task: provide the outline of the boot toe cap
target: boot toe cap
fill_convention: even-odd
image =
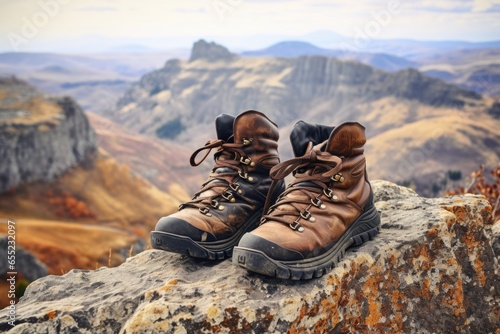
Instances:
[[[262,252],[274,260],[283,261],[290,261],[303,260],[304,256],[299,252],[279,245],[271,241],[264,238],[251,233],[246,233],[239,242],[238,247],[251,249],[256,250]]]
[[[161,218],[156,225],[155,231],[188,237],[193,240],[201,242],[206,241],[214,241],[215,237],[210,233],[199,229],[195,227],[188,222],[182,219],[170,216],[166,216]]]

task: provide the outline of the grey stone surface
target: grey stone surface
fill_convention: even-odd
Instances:
[[[491,206],[483,197],[470,195],[448,198],[429,199],[420,197],[411,190],[383,181],[374,181],[376,204],[382,215],[382,231],[374,240],[347,252],[343,261],[330,273],[318,279],[302,282],[283,281],[250,273],[234,265],[230,261],[208,262],[155,250],[141,252],[117,268],[103,268],[93,271],[74,270],[63,276],[48,276],[31,284],[17,307],[17,325],[12,328],[6,323],[6,310],[0,311],[0,331],[11,333],[234,333],[347,333],[359,332],[382,333],[394,332],[417,333],[494,333],[500,327],[498,264],[489,239],[498,236],[498,231],[485,233],[485,226],[491,227]]]
[[[209,43],[202,39],[194,43],[189,61],[194,61],[198,59],[204,59],[209,61],[226,60],[230,60],[236,57],[236,55],[232,53],[226,48],[213,42]]]
[[[7,93],[0,101],[0,192],[12,189],[24,182],[52,180],[66,171],[87,159],[96,149],[95,134],[81,108],[69,97],[58,98],[52,97],[43,97],[35,90],[23,82],[3,80],[0,84],[0,89]],[[54,103],[60,111],[52,116],[46,117],[35,115],[30,110],[14,109],[10,106],[37,103],[35,98],[43,99]],[[18,116],[22,117],[29,122],[15,121]]]

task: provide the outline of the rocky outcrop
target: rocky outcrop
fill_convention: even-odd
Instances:
[[[209,61],[226,60],[230,60],[235,59],[236,55],[232,53],[226,48],[213,42],[209,43],[202,39],[194,43],[189,61],[194,61],[198,59],[204,59]]]
[[[234,265],[230,261],[208,262],[155,250],[142,252],[115,269],[101,268],[95,271],[74,270],[63,276],[48,276],[31,284],[16,309],[16,326],[12,328],[7,322],[6,310],[0,311],[0,330],[10,333],[58,332],[101,333],[302,333],[306,332],[327,333],[367,332],[374,333],[402,332],[409,333],[494,333],[500,325],[500,288],[498,260],[494,255],[490,241],[498,236],[491,227],[491,206],[483,197],[471,195],[448,198],[429,199],[420,197],[413,191],[384,181],[373,182],[377,206],[382,218],[382,230],[374,240],[348,252],[338,267],[324,277],[304,282],[295,282],[273,279],[250,273]]]
[[[72,99],[67,97],[61,98],[45,97],[27,84],[16,79],[1,79],[0,87],[0,193],[13,188],[20,184],[26,182],[51,180],[73,167],[86,160],[96,149],[94,132],[82,110]]]

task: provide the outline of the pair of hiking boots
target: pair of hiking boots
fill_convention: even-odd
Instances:
[[[366,141],[364,127],[357,123],[344,123],[337,127],[312,124],[302,121],[296,123],[291,133],[290,138],[295,158],[280,163],[278,152],[278,126],[259,111],[248,110],[235,117],[224,113],[216,118],[215,125],[218,139],[208,141],[205,146],[195,151],[190,160],[191,166],[197,166],[216,148],[215,163],[208,179],[190,201],[180,205],[178,212],[160,219],[151,235],[151,243],[154,248],[189,255],[193,257],[216,260],[232,257],[234,263],[251,271],[278,278],[297,280],[319,277],[331,270],[342,258],[347,248],[364,243],[377,234],[381,220],[373,203],[373,193],[367,178],[363,147]],[[284,178],[291,173],[295,178],[285,189]],[[195,159],[202,151],[206,151],[200,160]]]

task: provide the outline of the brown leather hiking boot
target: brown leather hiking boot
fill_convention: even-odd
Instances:
[[[366,141],[364,127],[357,123],[345,123],[335,128],[311,124],[301,121],[296,124],[290,136],[296,158],[283,162],[272,168],[271,175],[274,180],[280,180],[293,171],[295,178],[262,219],[261,225],[253,231],[245,234],[233,251],[233,262],[249,270],[263,274],[280,278],[298,280],[319,277],[331,270],[342,258],[347,248],[359,245],[370,239],[378,233],[380,222],[379,215],[373,203],[373,193],[366,176],[366,166],[363,148]]]
[[[191,166],[197,166],[206,158],[212,149],[218,149],[214,156],[215,164],[208,179],[190,201],[180,205],[178,212],[159,220],[154,231],[151,232],[151,243],[154,248],[189,255],[193,257],[216,260],[230,257],[233,249],[244,233],[258,226],[272,181],[269,174],[271,168],[279,163],[278,148],[278,127],[263,114],[257,111],[249,110],[236,117],[225,114],[218,116],[215,122],[218,139],[208,141],[205,146],[195,151],[190,160]],[[284,187],[282,182],[276,190],[269,194],[271,201],[277,197]],[[195,161],[196,155],[204,150],[208,150],[200,161]]]

